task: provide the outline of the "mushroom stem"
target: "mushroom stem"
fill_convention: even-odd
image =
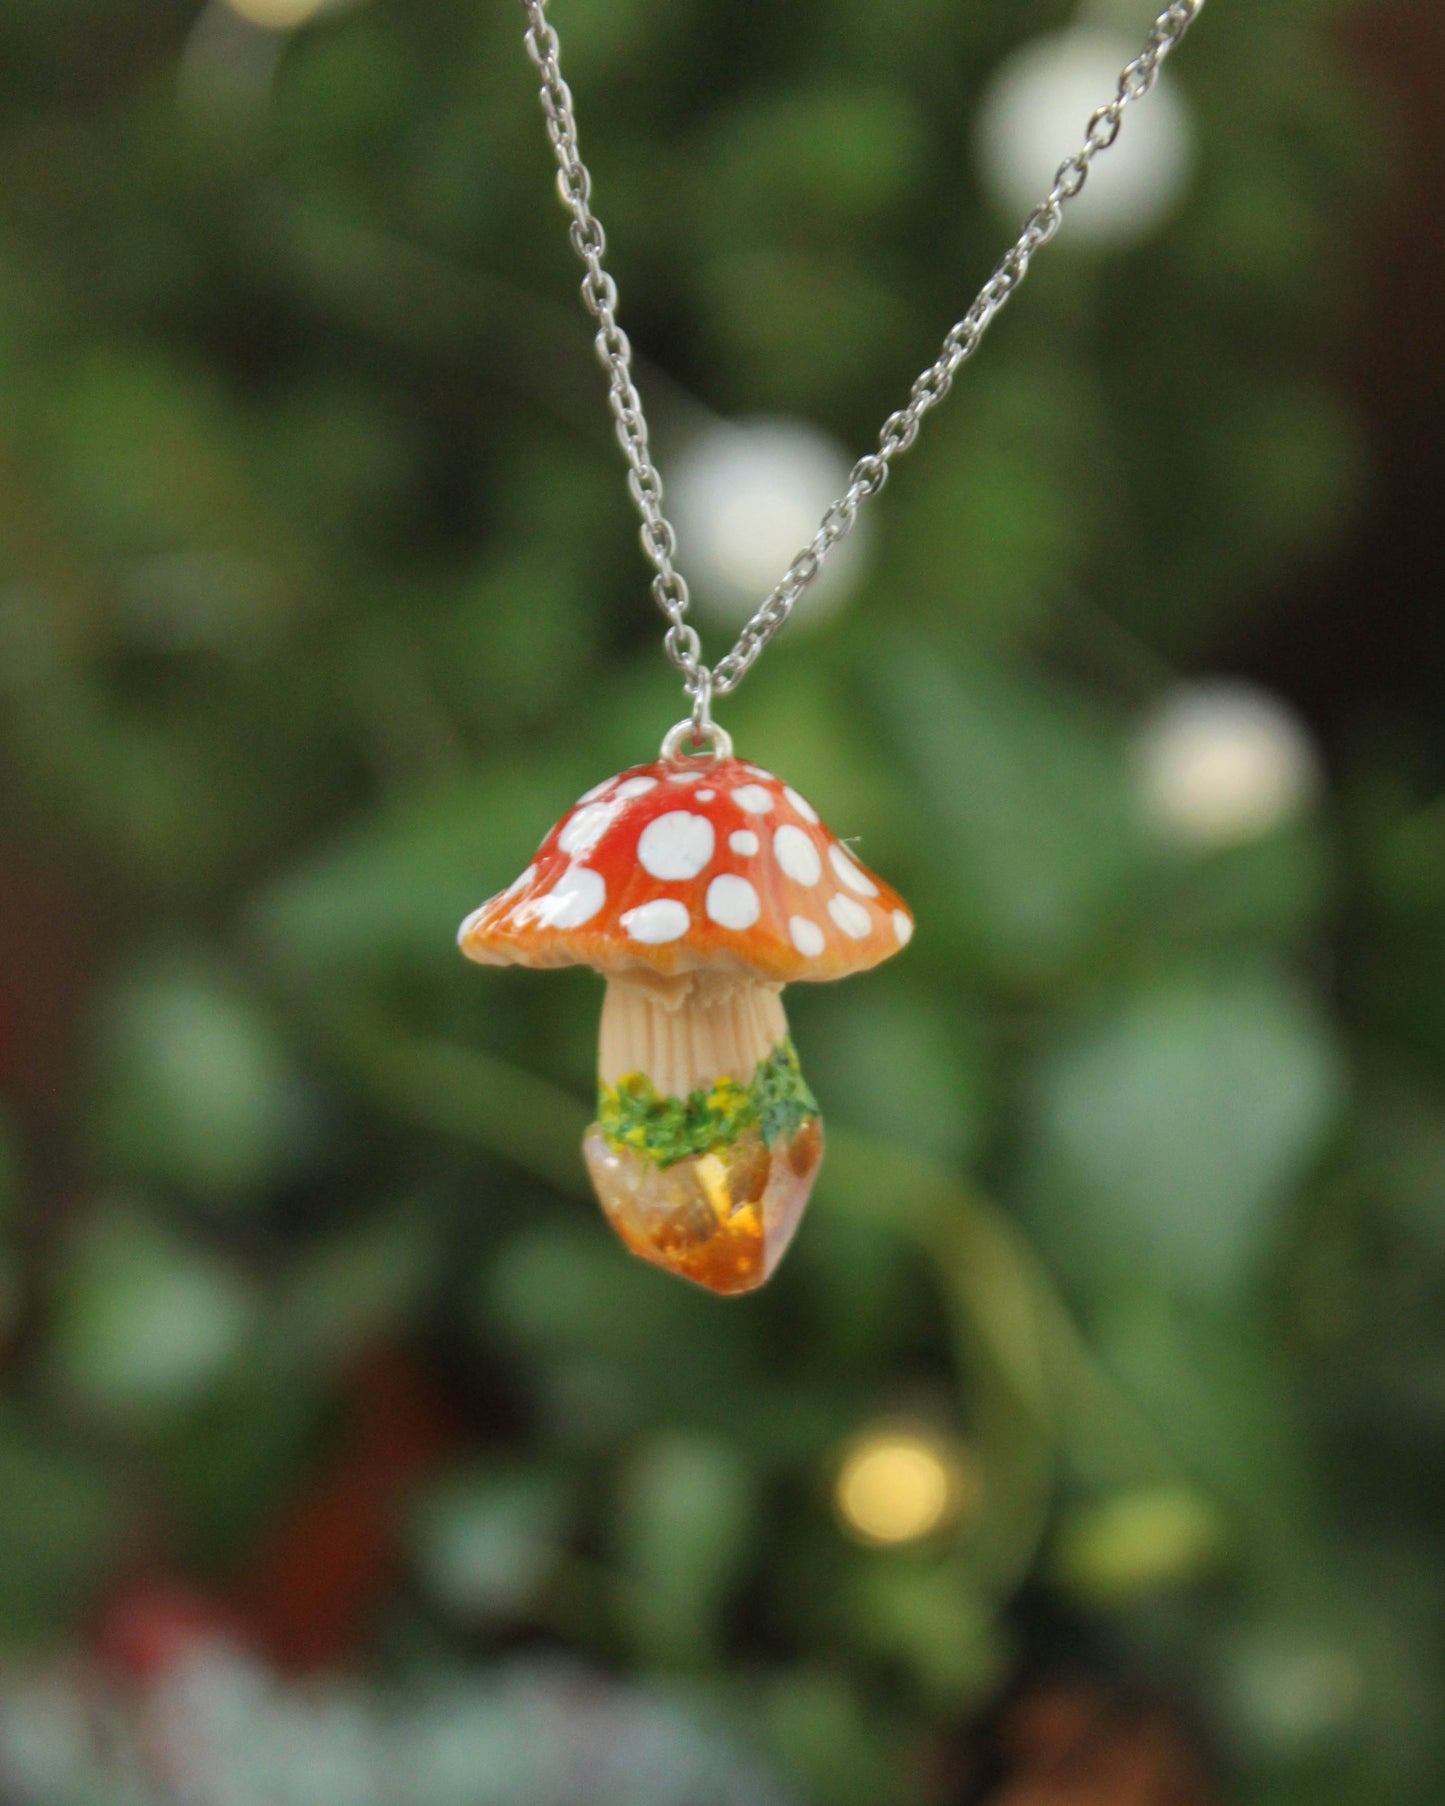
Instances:
[[[788,1035],[779,986],[744,980],[716,987],[686,986],[671,994],[613,977],[607,985],[600,1028],[599,1073],[604,1084],[615,1086],[629,1075],[644,1073],[660,1096],[682,1098],[727,1076],[747,1085],[759,1065]]]
[[[822,1122],[797,1066],[776,984],[737,979],[713,969],[641,984],[614,977],[608,983],[601,1026],[599,1119],[585,1137],[584,1152],[602,1208],[623,1242],[640,1257],[723,1295],[747,1291],[766,1280],[797,1228],[823,1153]]]

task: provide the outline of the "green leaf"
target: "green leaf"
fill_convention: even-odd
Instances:
[[[1015,355],[977,362],[969,373],[967,405],[941,411],[927,423],[929,455],[891,499],[890,561],[880,580],[913,621],[972,653],[1029,647],[1067,608],[1070,634],[1107,642],[1111,631],[1078,595],[1077,574],[1115,504],[1112,440],[1118,426],[1091,371],[1059,348],[1083,325],[1070,316],[1088,306],[1078,289],[1055,295],[1056,315],[1036,314],[1025,327],[1033,336]]]
[[[895,1715],[878,1712],[876,1706],[835,1662],[804,1667],[793,1665],[767,1678],[759,1715],[765,1737],[806,1789],[805,1798],[817,1806],[876,1806],[885,1799],[893,1806],[918,1806],[925,1795],[913,1772]]]
[[[865,1558],[855,1577],[852,1593],[854,1638],[868,1652],[901,1665],[935,1707],[954,1711],[976,1707],[993,1691],[1002,1673],[1005,1654],[990,1606],[977,1589],[966,1563],[957,1559],[929,1561],[893,1554],[881,1554]]]
[[[121,985],[103,1014],[99,1057],[100,1091],[96,1109],[99,1139],[112,1168],[139,1178],[169,1182],[210,1198],[259,1192],[289,1170],[301,1156],[307,1100],[278,1026],[259,1003],[192,956],[174,956],[139,971]]]
[[[1128,1285],[1116,1277],[1109,1301],[1091,1310],[1091,1334],[1104,1370],[1117,1382],[1169,1458],[1168,1465],[1226,1517],[1235,1564],[1253,1563],[1276,1584],[1318,1567],[1319,1556],[1306,1534],[1312,1510],[1309,1454],[1288,1368],[1274,1335],[1250,1300],[1230,1306],[1187,1298],[1154,1282],[1150,1267],[1136,1260],[1137,1271]]]
[[[1182,979],[1145,991],[1065,1034],[1040,1065],[1034,1085],[1035,1150],[1028,1190],[1033,1219],[1059,1259],[1105,1283],[1132,1280],[1142,1269],[1187,1292],[1232,1296],[1259,1278],[1274,1251],[1285,1211],[1342,1104],[1344,1079],[1341,1059],[1328,1025],[1288,986],[1265,975]]]
[[[89,1456],[48,1443],[9,1409],[0,1410],[0,1524],[4,1524],[5,1558],[0,1564],[0,1644],[10,1648],[73,1633],[92,1605],[112,1563],[117,1557],[129,1514],[128,1504],[101,1467]]]
[[[1177,1486],[1142,1489],[1117,1495],[1073,1513],[1063,1526],[1056,1564],[1063,1583],[1088,1604],[1106,1607],[1130,1604],[1196,1580],[1215,1566],[1226,1538],[1221,1515],[1202,1494],[1187,1488]]]
[[[188,1407],[206,1396],[239,1356],[255,1320],[255,1300],[235,1271],[183,1243],[129,1206],[108,1206],[87,1224],[60,1274],[50,1340],[50,1356],[63,1381],[91,1407],[122,1420],[143,1422]]]
[[[619,1501],[619,1553],[626,1581],[624,1612],[635,1647],[644,1660],[670,1664],[700,1664],[719,1652],[722,1614],[753,1553],[752,1530],[757,1509],[753,1477],[737,1449],[720,1440],[689,1432],[656,1437],[638,1450],[625,1475]]]
[[[580,773],[563,771],[554,763],[537,762],[522,770],[498,767],[476,777],[414,794],[343,830],[309,854],[305,862],[261,893],[252,905],[252,921],[265,946],[290,968],[328,975],[351,965],[372,972],[399,964],[457,971],[456,933],[463,916],[521,872],[531,852],[585,786]]]
[[[746,395],[767,394],[771,406],[810,410],[834,394],[839,364],[865,369],[888,337],[904,338],[909,312],[898,288],[884,281],[876,269],[832,252],[790,242],[752,251],[730,242],[698,264],[697,301],[706,337],[728,363],[747,373]]]
[[[400,1334],[421,1308],[437,1272],[437,1235],[423,1200],[416,1200],[392,1211],[358,1222],[350,1222],[326,1241],[295,1254],[286,1276],[279,1318],[304,1353],[304,1360],[335,1369],[387,1334]]]
[[[63,368],[48,398],[46,428],[55,448],[59,486],[77,523],[112,553],[167,551],[181,544],[211,544],[235,531],[235,522],[250,512],[239,504],[247,498],[238,456],[240,416],[225,404],[211,373],[175,354],[140,352],[119,337],[92,345]]]
[[[935,1156],[966,1160],[979,1146],[987,1120],[988,1100],[983,1068],[982,1023],[956,996],[924,992],[904,971],[896,981],[888,972],[855,987],[807,986],[788,992],[788,1011],[798,1041],[807,1049],[807,1064],[814,1093],[826,1104],[826,1121],[845,1124],[866,1135]]]
[[[1136,866],[1137,848],[1126,764],[1120,745],[1076,702],[991,663],[950,670],[937,649],[906,639],[895,643],[876,660],[872,674],[902,759],[912,771],[921,817],[918,834],[956,922],[994,962],[1012,973],[1037,974],[1079,955],[1117,908]]]
[[[786,243],[817,232],[818,222],[838,221],[856,226],[900,201],[917,174],[925,149],[922,123],[905,94],[888,89],[837,84],[778,92],[751,90],[743,103],[713,118],[709,131],[710,155],[702,173],[717,198],[712,225],[721,211],[734,243],[781,237]]]
[[[479,1290],[476,1326],[489,1343],[522,1364],[541,1403],[554,1445],[611,1454],[624,1434],[646,1424],[683,1425],[695,1430],[719,1430],[741,1441],[766,1434],[766,1407],[773,1394],[753,1335],[710,1296],[695,1288],[666,1283],[655,1271],[623,1256],[594,1211],[595,1228],[539,1229],[510,1241],[492,1263]]]
[[[558,1554],[569,1503],[565,1487],[548,1474],[528,1467],[507,1471],[452,1472],[428,1484],[414,1502],[410,1516],[410,1543],[414,1561],[431,1594],[449,1611],[465,1621],[484,1621],[516,1611],[528,1598]]]

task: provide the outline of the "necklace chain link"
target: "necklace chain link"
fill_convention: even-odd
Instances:
[[[915,379],[908,402],[885,420],[875,449],[856,461],[845,492],[826,510],[816,532],[742,630],[734,646],[713,668],[704,663],[699,635],[686,618],[690,600],[687,582],[675,566],[676,535],[663,510],[663,482],[651,455],[648,424],[632,372],[631,344],[617,317],[618,286],[603,265],[607,237],[591,206],[592,176],[580,156],[572,93],[560,70],[558,35],[546,16],[546,0],[520,0],[526,15],[525,44],[540,76],[540,98],[557,165],[559,194],[572,217],[569,238],[586,271],[580,287],[585,306],[598,323],[594,349],[607,374],[616,435],[628,465],[628,486],[642,521],[639,539],[654,572],[650,592],[669,623],[663,645],[693,703],[692,726],[699,741],[713,733],[710,714],[712,698],[732,693],[819,574],[832,548],[848,536],[863,502],[883,489],[894,460],[914,444],[925,415],[948,396],[959,368],[976,352],[990,324],[1025,278],[1035,253],[1057,235],[1066,205],[1082,191],[1094,159],[1117,140],[1126,108],[1148,93],[1164,60],[1182,40],[1205,0],[1173,0],[1157,18],[1140,53],[1122,71],[1114,97],[1091,116],[1083,146],[1060,166],[1047,197],[1035,209],[967,311],[947,332],[937,358]]]

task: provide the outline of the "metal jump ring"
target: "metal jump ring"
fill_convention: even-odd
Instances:
[[[695,741],[701,740],[712,726],[711,705],[714,685],[713,674],[710,668],[704,664],[700,664],[692,674],[688,687],[693,699],[692,719]]]
[[[683,765],[708,757],[717,763],[733,757],[732,738],[725,729],[709,719],[700,731],[692,717],[675,724],[666,735],[662,745],[661,758],[664,763]]]

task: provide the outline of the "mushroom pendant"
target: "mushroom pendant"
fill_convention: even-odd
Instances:
[[[727,736],[713,725],[704,756],[687,756],[691,722],[670,732],[660,761],[628,770],[588,791],[543,841],[534,861],[511,886],[467,917],[458,935],[461,950],[476,963],[554,967],[586,963],[608,980],[601,1018],[598,1117],[585,1136],[584,1155],[603,1210],[628,1249],[646,1260],[724,1296],[753,1290],[771,1275],[797,1228],[824,1152],[822,1122],[789,1035],[780,994],[787,982],[834,980],[874,966],[908,943],[914,920],[899,896],[857,862],[798,793],[761,768],[735,759]]]

